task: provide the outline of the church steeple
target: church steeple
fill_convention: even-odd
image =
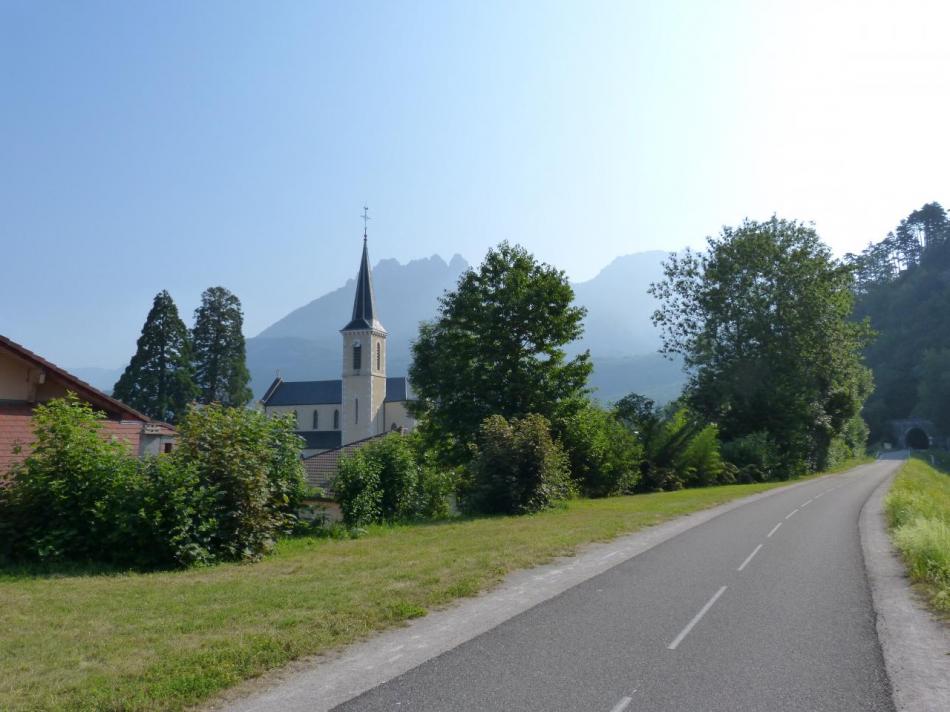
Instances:
[[[346,444],[385,432],[385,404],[388,388],[386,373],[386,332],[378,318],[369,260],[365,222],[370,219],[364,206],[364,240],[351,321],[341,330],[343,346],[342,379],[342,407],[343,411],[342,442]]]
[[[364,239],[361,263],[357,278],[356,291],[351,321],[344,327],[342,331],[370,329],[386,332],[384,328],[378,320],[368,254],[366,229],[364,225]]]

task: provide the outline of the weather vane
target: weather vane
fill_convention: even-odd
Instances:
[[[367,236],[367,225],[370,218],[368,215],[368,207],[364,205],[362,218],[364,222],[364,240]]]

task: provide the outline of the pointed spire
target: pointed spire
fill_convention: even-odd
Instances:
[[[351,321],[344,327],[343,331],[367,329],[373,329],[386,332],[377,317],[371,271],[369,262],[366,229],[364,223],[364,241],[361,262],[357,278],[356,291]]]

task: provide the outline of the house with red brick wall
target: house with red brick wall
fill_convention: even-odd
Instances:
[[[0,479],[8,472],[11,466],[28,455],[33,439],[33,411],[37,405],[72,392],[96,409],[105,413],[106,417],[102,422],[104,435],[126,443],[131,451],[139,455],[167,452],[174,446],[176,431],[168,424],[154,420],[95,388],[8,338],[0,334]],[[20,453],[13,452],[19,446]]]

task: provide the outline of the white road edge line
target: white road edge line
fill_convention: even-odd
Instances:
[[[790,518],[796,513],[800,510],[797,507],[796,509],[789,513],[785,518],[786,520]]]
[[[740,572],[749,564],[752,559],[761,549],[763,545],[759,544],[737,569],[738,572]]]
[[[624,697],[612,708],[611,712],[621,712],[627,708],[632,701],[632,697]]]
[[[727,590],[727,585],[720,588],[678,635],[668,646],[668,649],[675,650],[682,641],[709,610],[723,593]]]
[[[767,535],[767,538],[771,538],[771,537],[779,528],[782,524],[782,522],[777,523]]]

